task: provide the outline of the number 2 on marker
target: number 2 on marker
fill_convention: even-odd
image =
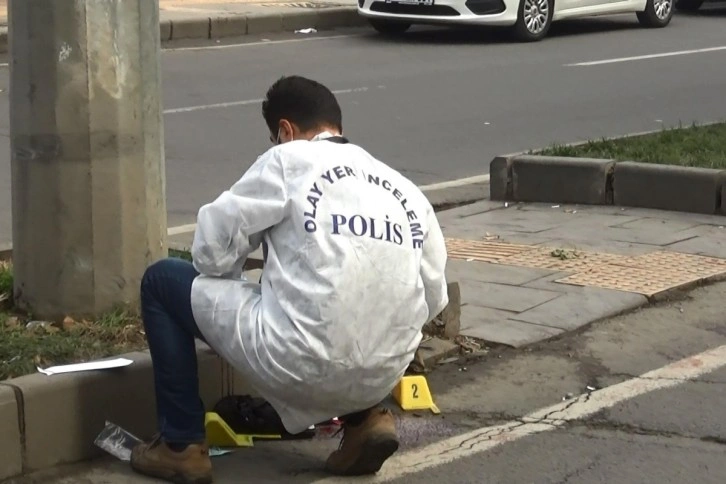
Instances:
[[[412,396],[414,399],[418,399],[419,398],[418,393],[418,385],[414,383],[413,385],[412,383]]]

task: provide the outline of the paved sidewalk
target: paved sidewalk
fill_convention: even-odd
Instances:
[[[514,204],[485,200],[439,213],[438,217],[449,243],[448,280],[459,282],[462,294],[461,334],[515,347],[533,343],[575,330],[592,322],[643,306],[668,294],[675,289],[688,289],[701,280],[726,276],[726,217],[603,206],[556,206],[545,204]],[[170,240],[179,247],[189,247],[193,234],[173,236]],[[259,251],[253,257],[261,258]],[[567,282],[555,282],[567,278]]]
[[[160,0],[160,20],[164,22],[179,20],[189,21],[197,19],[205,19],[208,23],[210,18],[227,18],[251,15],[277,14],[286,15],[307,11],[343,7],[354,9],[356,5],[356,0],[308,0],[304,1],[282,0],[229,0],[225,1],[215,0]],[[7,6],[8,0],[0,0],[0,25],[7,26]]]
[[[603,206],[565,206],[541,204],[508,204],[486,200],[471,205],[440,213],[439,220],[450,243],[448,273],[450,281],[459,281],[462,289],[462,334],[517,347],[572,331],[592,322],[640,307],[678,288],[686,289],[704,279],[720,278],[726,275],[726,217]]]

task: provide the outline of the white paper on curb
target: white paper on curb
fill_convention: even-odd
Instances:
[[[48,375],[95,370],[111,369],[116,368],[125,367],[132,364],[134,361],[124,358],[116,358],[118,359],[91,362],[75,364],[56,366],[45,369],[37,368],[39,372]]]

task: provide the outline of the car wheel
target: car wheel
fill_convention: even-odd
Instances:
[[[528,42],[538,41],[546,36],[550,28],[552,21],[554,6],[554,0],[521,0],[519,8],[518,17],[513,32],[516,38],[521,41]]]
[[[704,0],[677,0],[675,4],[676,9],[680,11],[689,12],[693,12],[698,11],[704,2]]]
[[[645,11],[637,12],[637,17],[641,25],[650,28],[661,28],[667,26],[671,21],[673,14],[673,8],[674,0],[647,0]]]
[[[412,25],[409,23],[401,22],[379,19],[368,19],[373,28],[378,32],[382,34],[389,35],[396,35],[405,33]]]

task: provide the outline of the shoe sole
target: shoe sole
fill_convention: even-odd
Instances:
[[[359,458],[344,472],[339,475],[352,476],[359,476],[375,474],[381,469],[383,465],[399,448],[399,441],[395,435],[387,435],[385,436],[379,436],[371,438],[364,442]]]

